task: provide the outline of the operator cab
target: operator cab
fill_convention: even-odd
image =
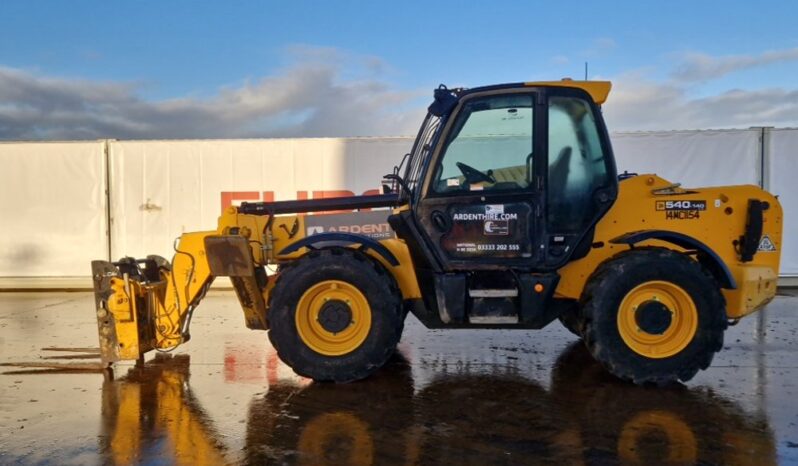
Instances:
[[[423,294],[430,297],[426,306],[437,310],[443,324],[524,324],[540,327],[557,316],[544,315],[559,277],[555,271],[570,261],[585,256],[591,245],[595,223],[608,211],[617,195],[617,176],[612,151],[599,106],[609,93],[610,83],[565,81],[546,83],[521,83],[464,90],[439,88],[417,138],[402,182],[410,209],[390,218],[397,235],[409,242],[418,275],[428,288]],[[493,317],[474,314],[480,306],[488,306]],[[543,287],[546,293],[533,291]]]

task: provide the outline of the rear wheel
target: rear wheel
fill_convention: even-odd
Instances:
[[[582,298],[583,336],[592,355],[616,376],[639,383],[665,384],[679,380],[686,381],[710,365],[715,353],[721,349],[726,322],[725,302],[716,282],[698,263],[685,255],[671,250],[658,248],[642,248],[628,251],[605,263],[596,272],[587,285]]]
[[[364,378],[383,366],[395,350],[403,329],[403,313],[401,309],[401,297],[393,279],[382,268],[363,253],[346,248],[335,248],[319,251],[314,251],[283,268],[271,295],[269,313],[270,330],[269,337],[280,358],[298,374],[320,381],[348,382]]]

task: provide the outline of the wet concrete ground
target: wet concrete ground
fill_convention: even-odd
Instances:
[[[713,366],[685,386],[666,389],[640,388],[616,381],[591,361],[579,342],[556,323],[541,331],[429,331],[410,316],[398,355],[385,369],[366,381],[345,385],[314,384],[296,376],[276,358],[265,333],[247,330],[233,294],[219,291],[209,295],[195,313],[191,341],[173,353],[149,358],[144,367],[117,366],[113,377],[99,373],[33,372],[4,367],[0,379],[0,464],[221,464],[225,463],[334,465],[433,464],[788,464],[798,462],[798,348],[798,297],[779,296],[760,317],[752,316],[726,332],[726,347],[715,359]],[[0,362],[37,360],[44,346],[96,346],[93,299],[90,293],[0,293]]]

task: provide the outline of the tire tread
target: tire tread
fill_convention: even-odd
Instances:
[[[288,365],[299,375],[319,381],[349,382],[365,378],[384,365],[393,354],[403,331],[404,321],[401,311],[401,293],[392,276],[375,260],[360,251],[348,248],[336,247],[312,251],[300,258],[282,265],[273,290],[269,297],[268,307],[270,316],[275,313],[277,318],[282,320],[291,317],[290,322],[280,322],[270,318],[271,326],[269,338],[280,359]],[[291,335],[295,330],[293,319],[296,303],[282,302],[288,300],[294,288],[303,284],[305,289],[313,283],[306,283],[311,275],[327,267],[339,267],[343,264],[377,284],[375,292],[384,297],[385,307],[395,310],[396,316],[389,315],[385,316],[391,324],[386,336],[386,340],[379,350],[364,354],[364,360],[355,366],[347,365],[325,364],[330,358],[319,354],[316,361],[307,361],[300,355],[300,351]],[[375,303],[369,302],[373,312]],[[287,305],[290,309],[284,309]]]
[[[727,326],[725,307],[726,303],[719,286],[712,274],[697,262],[684,254],[670,249],[655,247],[638,247],[620,253],[600,265],[589,279],[580,299],[580,315],[584,341],[591,354],[612,373],[620,378],[632,381],[637,384],[652,383],[658,385],[666,385],[679,380],[686,382],[695,376],[698,371],[708,368],[714,356],[723,346],[723,333]],[[646,366],[619,361],[617,356],[604,344],[607,338],[594,323],[599,313],[607,312],[605,301],[609,300],[608,291],[618,280],[623,279],[625,270],[645,263],[650,267],[675,267],[688,276],[692,275],[705,282],[701,288],[708,303],[704,337],[704,351],[698,351],[680,365],[679,369],[664,372],[654,369],[654,364]]]

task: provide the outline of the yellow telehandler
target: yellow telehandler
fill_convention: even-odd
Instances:
[[[224,211],[215,230],[183,234],[176,243],[172,263],[158,256],[92,262],[102,363],[140,359],[147,351],[171,349],[188,341],[191,316],[216,277],[229,277],[240,302],[248,329],[266,330],[280,358],[298,374],[321,381],[347,382],[367,377],[382,366],[394,352],[408,311],[429,328],[478,328],[539,329],[557,319],[583,340],[593,357],[616,376],[638,383],[664,384],[691,379],[721,349],[727,324],[764,307],[776,294],[782,236],[782,210],[775,196],[753,185],[687,189],[652,174],[618,174],[600,106],[609,97],[610,82],[564,80],[507,84],[467,89],[438,87],[411,151],[386,179],[383,194],[313,200],[242,203]],[[391,227],[344,228],[339,224],[349,216],[378,216]],[[276,273],[267,273],[266,266],[276,266]],[[334,211],[351,214],[318,215]]]

